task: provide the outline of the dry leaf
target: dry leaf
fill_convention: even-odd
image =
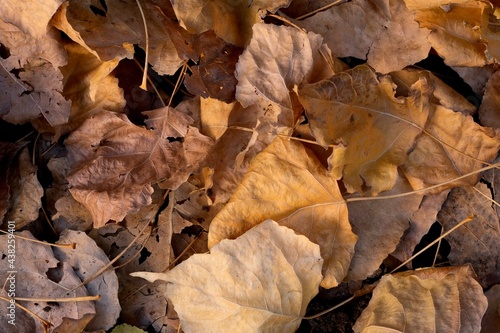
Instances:
[[[500,128],[500,71],[497,71],[491,76],[486,85],[484,94],[482,102],[479,109],[479,117],[480,123],[484,126],[492,127],[496,128]]]
[[[500,225],[498,217],[488,198],[491,200],[491,193],[485,184],[478,183],[475,187],[461,187],[452,189],[438,216],[438,220],[446,231],[450,229],[469,215],[474,213],[474,219],[444,238],[450,243],[451,251],[448,257],[452,265],[461,265],[470,263],[478,275],[480,282],[487,288],[485,276],[500,271]]]
[[[245,46],[252,35],[252,26],[256,23],[262,21],[260,16],[266,12],[274,12],[282,7],[286,7],[292,0],[283,0],[275,1],[263,0],[248,2],[241,0],[184,0],[182,1],[173,1],[173,8],[180,23],[188,32],[195,34],[200,34],[211,29],[222,39],[229,43],[239,46]]]
[[[480,286],[473,278],[473,272],[469,266],[460,266],[456,267],[436,268],[383,276],[375,290],[369,304],[358,319],[353,328],[355,332],[372,332],[393,331],[409,333],[416,332],[479,332],[482,317],[486,309],[487,301]]]
[[[413,15],[405,6],[402,0],[375,0],[371,1],[353,0],[322,12],[297,23],[308,31],[312,31],[324,36],[326,43],[332,51],[333,55],[337,57],[354,57],[367,60],[368,64],[374,68],[377,72],[386,73],[404,68],[426,58],[431,47],[427,39],[430,32],[426,29],[421,29],[414,20]]]
[[[335,180],[326,175],[326,170],[312,153],[299,142],[278,138],[252,160],[249,170],[229,202],[213,220],[209,230],[209,248],[226,238],[236,238],[251,228],[267,219],[271,218],[305,236],[320,246],[322,256],[325,260],[323,269],[324,279],[321,285],[326,288],[332,288],[342,281],[346,274],[353,252],[357,237],[352,233],[347,214],[347,207],[341,195]]]
[[[349,192],[363,192],[363,186],[370,187],[373,194],[388,190],[394,186],[397,178],[397,167],[404,163],[416,137],[420,134],[429,113],[429,101],[430,89],[424,77],[411,86],[408,97],[395,97],[394,84],[386,75],[379,80],[374,72],[367,65],[363,65],[335,75],[327,80],[303,86],[299,92],[299,98],[305,109],[312,132],[318,143],[325,147],[334,144],[341,144],[346,148],[334,151],[331,162],[339,172],[332,176],[338,179],[342,178]]]
[[[137,272],[131,275],[154,281],[158,279],[168,282],[165,293],[173,302],[185,332],[250,332],[263,331],[295,332],[310,300],[317,294],[320,281],[322,260],[318,246],[303,236],[298,236],[290,229],[280,226],[274,221],[268,220],[234,240],[225,240],[212,248],[210,254],[192,256],[168,273]]]
[[[481,32],[482,37],[487,40],[487,56],[495,58],[497,63],[500,61],[500,30],[498,26],[500,21],[499,8],[500,4],[498,2],[495,7],[492,5],[486,5],[484,9],[482,17]]]
[[[0,142],[0,222],[3,221],[4,217],[8,210],[9,206],[10,195],[9,174],[14,158],[20,149],[27,144],[23,142],[14,143],[4,142]]]
[[[482,322],[481,333],[496,333],[500,324],[500,285],[495,285],[485,292],[485,294],[488,300],[488,307],[483,317]]]

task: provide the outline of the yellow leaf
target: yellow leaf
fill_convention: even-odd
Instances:
[[[297,235],[290,229],[280,226],[274,221],[268,220],[234,240],[225,240],[213,247],[210,254],[195,254],[168,273],[135,272],[130,275],[144,278],[152,282],[158,279],[168,282],[165,293],[173,302],[185,332],[236,332],[240,333],[267,332],[295,332],[310,300],[317,294],[320,281],[322,261],[318,246],[309,241],[306,237]]]
[[[324,279],[322,286],[326,288],[335,287],[345,277],[354,249],[357,238],[352,232],[348,219],[347,208],[338,188],[337,182],[326,174],[326,170],[313,154],[300,143],[279,138],[254,158],[246,175],[229,202],[213,220],[209,230],[209,248],[226,238],[236,238],[254,226],[269,218],[277,220],[281,225],[285,225],[306,236],[312,241],[320,245],[322,257],[325,261],[323,269]]]
[[[325,147],[332,144],[343,144],[346,148],[342,153],[332,157],[330,164],[336,166],[337,174],[343,169],[343,180],[349,192],[363,192],[363,186],[371,187],[371,192],[375,194],[393,187],[397,178],[397,167],[404,163],[416,137],[420,134],[428,116],[430,90],[426,79],[422,77],[410,87],[408,97],[395,97],[394,84],[387,75],[379,80],[373,70],[366,65],[362,65],[333,76],[329,79],[313,84],[305,85],[299,92],[299,99],[304,106],[310,123],[312,133],[318,142]]]

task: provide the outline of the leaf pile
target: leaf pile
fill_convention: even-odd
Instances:
[[[356,298],[376,279],[371,300],[355,323],[345,323],[355,332],[383,331],[418,332],[493,332],[499,319],[500,231],[497,194],[500,139],[500,6],[497,1],[350,0],[329,5],[330,1],[151,0],[47,1],[43,5],[4,0],[0,5],[0,127],[5,130],[0,139],[0,216],[3,230],[15,225],[17,302],[31,313],[16,307],[16,331],[119,331],[198,332],[321,331],[314,320],[305,321],[314,297],[347,288]],[[436,221],[445,233],[473,214],[473,220],[450,233],[441,241],[450,247],[449,255],[440,251],[442,266],[416,270],[411,259]],[[3,318],[7,316],[9,300],[10,235],[0,235]],[[38,244],[30,238],[76,244],[77,250]],[[147,61],[148,90],[141,90],[142,64]],[[11,331],[11,324],[1,321],[1,331]],[[399,265],[408,271],[390,274]],[[99,301],[81,297],[99,295]]]

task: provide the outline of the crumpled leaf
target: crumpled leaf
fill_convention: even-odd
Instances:
[[[268,11],[273,13],[282,7],[287,7],[291,0],[281,0],[277,1],[261,0],[248,2],[241,0],[185,0],[181,1],[172,1],[174,11],[181,25],[189,32],[195,34],[200,34],[211,29],[222,39],[232,44],[239,46],[246,46],[252,35],[252,26],[258,22],[262,22],[260,16]]]
[[[61,234],[57,244],[65,244],[76,243],[76,249],[54,247],[54,256],[60,261],[65,262],[71,265],[82,282],[89,278],[107,264],[109,263],[109,259],[106,255],[91,238],[81,231],[65,230]],[[118,280],[114,270],[107,270],[91,281],[85,284],[88,291],[93,295],[100,294],[100,300],[95,303],[96,312],[94,318],[90,321],[86,327],[87,330],[105,330],[109,329],[115,325],[121,309],[118,297]]]
[[[484,94],[482,102],[479,109],[479,117],[480,123],[484,126],[492,127],[496,128],[500,128],[500,71],[496,71],[491,77],[488,81],[486,85]]]
[[[375,290],[369,304],[358,319],[353,328],[354,332],[376,332],[389,331],[410,333],[415,332],[479,332],[481,325],[481,319],[487,307],[487,301],[479,284],[473,278],[474,273],[470,266],[460,266],[456,267],[434,268],[415,271],[410,271],[399,274],[383,276]]]
[[[372,200],[348,202],[349,220],[352,226],[353,231],[358,237],[353,258],[350,265],[348,274],[345,279],[348,281],[355,280],[364,280],[379,268],[385,258],[395,249],[401,238],[404,232],[409,226],[408,222],[413,213],[418,210],[419,206],[422,201],[422,195],[415,195],[383,200]],[[400,177],[394,187],[389,191],[383,192],[382,195],[395,195],[409,192],[413,189],[405,179]]]
[[[448,66],[459,66],[480,67],[490,62],[485,53],[486,49],[486,44],[481,35],[481,24],[483,12],[488,5],[485,1],[455,1],[451,5],[448,0],[445,4],[424,8],[414,10],[415,20],[424,28],[430,29],[431,33],[428,38],[431,45]]]
[[[278,137],[275,141],[253,159],[246,175],[229,202],[210,223],[208,246],[212,247],[225,238],[236,238],[254,226],[269,218],[277,220],[279,224],[284,225],[307,237],[313,242],[319,244],[324,262],[323,272],[324,278],[321,285],[326,288],[333,288],[345,278],[358,236],[352,233],[347,214],[347,207],[341,195],[335,180],[326,175],[326,170],[312,153],[299,142],[289,141]]]
[[[500,270],[500,227],[499,218],[491,204],[486,198],[491,197],[490,191],[485,184],[478,183],[475,187],[460,187],[452,189],[438,216],[438,220],[443,227],[443,232],[447,231],[471,214],[474,214],[474,219],[451,233],[445,238],[449,243],[451,247],[451,251],[448,256],[449,260],[452,265],[462,265],[467,263],[471,264],[478,276],[479,280],[485,288],[487,287],[486,278],[489,274],[494,274]]]
[[[139,127],[133,124],[123,115],[103,111],[92,116],[66,139],[65,143],[69,153],[68,158],[71,169],[68,179],[71,193],[75,199],[85,205],[92,214],[95,228],[102,226],[109,220],[121,221],[128,212],[136,211],[141,207],[151,203],[152,186],[150,182],[162,180],[164,186],[174,189],[184,182],[192,171],[197,169],[199,161],[205,157],[212,141],[201,135],[196,129],[190,128],[184,138],[184,144],[178,141],[168,142],[167,138],[160,135],[162,128],[157,132]]]
[[[66,64],[66,55],[63,48],[57,41],[57,33],[54,29],[39,38],[32,37],[24,33],[15,26],[4,22],[0,20],[0,42],[6,49],[7,56],[0,57],[0,96],[2,100],[0,104],[0,114],[4,120],[14,124],[23,124],[42,116],[53,126],[65,123],[68,118],[71,102],[66,100],[62,95],[62,75],[58,67]]]
[[[363,186],[369,187],[374,195],[393,187],[397,178],[397,167],[405,162],[415,139],[421,132],[426,122],[430,108],[428,103],[431,90],[424,76],[411,86],[408,97],[396,97],[394,84],[389,77],[383,76],[379,80],[371,68],[364,64],[317,83],[304,85],[299,91],[299,99],[306,110],[312,133],[318,142],[325,147],[334,144],[339,145],[332,155],[330,164],[335,166],[333,177],[339,179],[343,177],[344,184],[349,192],[363,192]]]
[[[500,131],[478,125],[472,118],[438,105],[434,109],[425,127],[426,133],[419,138],[402,169],[414,189],[420,189],[446,182],[463,175],[479,169],[485,165],[481,161],[487,162],[493,160],[496,156],[500,147]],[[458,180],[439,187],[434,192],[439,192],[445,189],[460,186],[474,185],[479,180],[479,175],[474,175]]]
[[[88,292],[84,286],[74,289],[79,284],[80,280],[71,266],[67,263],[56,259],[50,247],[16,237],[16,248],[14,268],[9,267],[7,245],[8,235],[0,235],[0,247],[2,254],[0,262],[0,281],[4,283],[9,275],[9,271],[15,270],[15,297],[38,298],[68,298],[88,296]],[[19,301],[19,304],[48,320],[54,325],[49,331],[51,333],[66,328],[70,331],[81,331],[95,314],[95,307],[92,301],[74,302],[33,302]],[[36,328],[33,332],[44,332],[40,320],[35,320]],[[34,238],[28,230],[15,234],[23,237]],[[24,311],[16,310],[16,319],[20,319],[24,316]],[[3,319],[0,323],[0,328],[5,328],[4,324],[12,327]],[[2,296],[7,297],[6,289],[1,289]],[[6,328],[2,330],[9,333],[11,328]]]
[[[332,51],[333,55],[337,57],[354,57],[362,59],[367,59],[367,63],[378,72],[383,73],[399,70],[426,58],[431,46],[426,38],[430,32],[426,29],[421,29],[415,21],[413,15],[405,6],[402,0],[374,0],[370,1],[358,0],[353,0],[346,3],[328,9],[296,23],[307,30],[312,31],[324,36],[325,42]]]
[[[183,329],[187,332],[248,332],[265,331],[295,332],[310,300],[317,294],[321,276],[320,272],[322,263],[319,247],[303,236],[296,235],[291,229],[280,226],[274,221],[268,220],[234,240],[225,240],[214,246],[209,254],[196,254],[167,273],[136,272],[131,275],[154,281],[158,279],[168,282],[165,294],[172,300],[179,315]]]

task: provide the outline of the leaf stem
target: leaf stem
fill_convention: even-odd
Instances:
[[[75,249],[76,247],[76,243],[62,244],[58,244],[41,241],[37,239],[34,239],[22,236],[15,234],[15,237],[21,239],[28,241],[45,245],[50,246],[58,247],[63,248]],[[0,230],[0,232],[5,234],[9,234],[9,233],[3,230]]]
[[[328,9],[334,6],[342,4],[346,2],[348,2],[351,0],[338,0],[324,6],[313,11],[303,15],[296,18],[294,19],[299,20],[301,20],[309,17],[317,13]]]
[[[146,45],[145,48],[146,48],[145,53],[145,63],[142,81],[140,88],[146,91],[147,91],[147,73],[149,57],[149,40],[148,29],[144,13],[141,5],[139,0],[135,0],[139,8],[142,18],[144,26],[145,32]]]

